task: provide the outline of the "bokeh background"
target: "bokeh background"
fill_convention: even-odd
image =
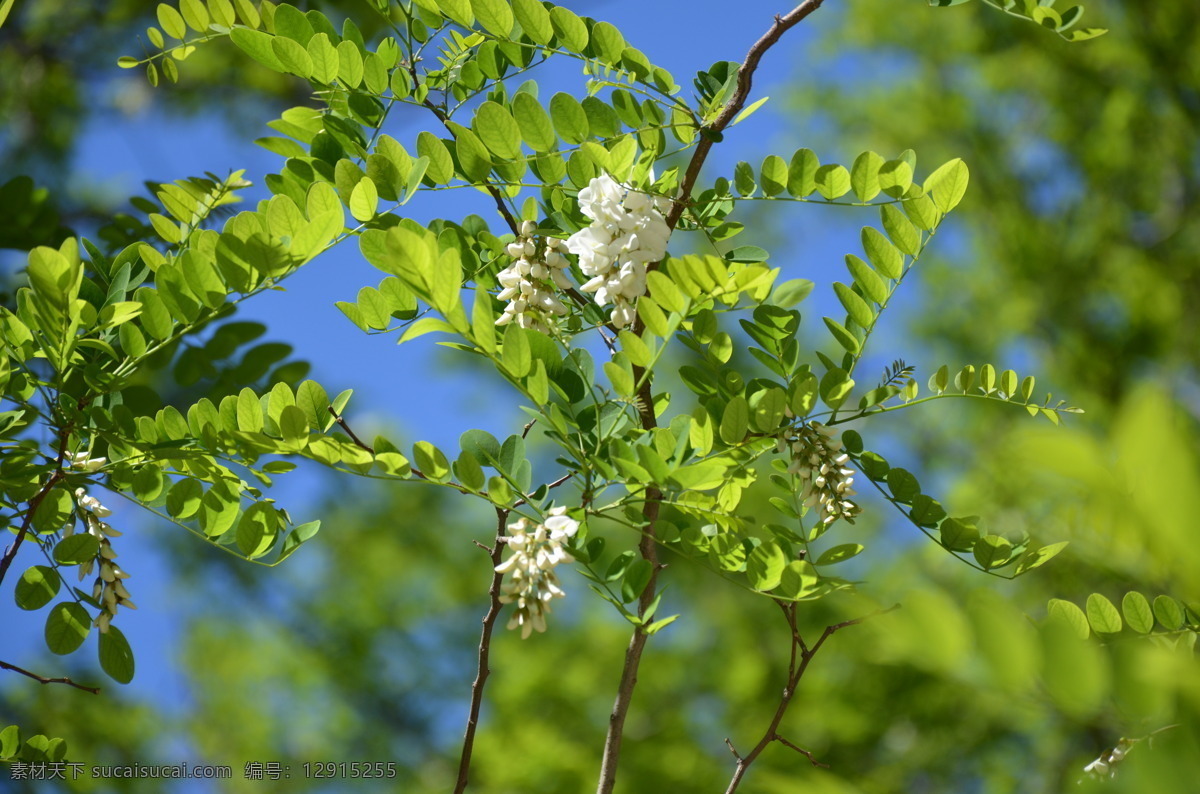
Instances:
[[[1011,583],[977,574],[927,542],[880,500],[840,540],[868,545],[849,574],[863,581],[858,594],[828,599],[802,612],[809,631],[898,602],[903,609],[838,634],[813,664],[781,733],[830,766],[827,770],[776,744],[753,767],[742,790],[758,792],[1053,792],[1078,789],[1083,766],[1119,741],[1176,725],[1134,749],[1106,790],[1193,792],[1200,777],[1200,681],[1187,630],[1157,642],[1126,633],[1080,645],[1039,629],[1050,597],[1082,603],[1094,591],[1117,601],[1129,590],[1197,602],[1200,408],[1200,6],[1091,0],[1087,23],[1110,28],[1108,36],[1079,45],[975,3],[938,10],[919,0],[831,0],[766,56],[754,92],[772,100],[715,148],[705,178],[731,175],[734,163],[811,147],[826,161],[850,163],[858,152],[917,150],[921,174],[954,156],[970,164],[971,188],[871,342],[876,367],[902,356],[924,381],[941,363],[1010,366],[1088,412],[1061,429],[1004,406],[945,402],[879,419],[862,428],[870,446],[913,470],[955,515],[980,514],[991,531],[1072,545],[1047,567]],[[94,664],[94,639],[73,657],[55,658],[41,647],[42,613],[23,613],[0,593],[0,660],[105,686],[102,696],[0,676],[0,723],[68,739],[72,761],[231,764],[227,791],[447,791],[452,787],[490,565],[471,540],[491,537],[490,511],[417,484],[387,487],[304,468],[279,483],[276,496],[300,520],[323,518],[321,534],[285,564],[271,570],[236,562],[128,505],[116,505],[121,554],[139,610],[120,619],[137,652],[138,674],[128,687],[105,681]],[[116,69],[117,55],[138,53],[154,2],[18,2],[0,35],[0,184],[21,173],[49,191],[3,207],[0,260],[11,284],[28,247],[72,229],[88,235],[151,181],[245,168],[254,201],[279,158],[252,143],[283,108],[306,103],[305,86],[257,67],[230,46],[201,48],[178,85],[150,89],[141,75]],[[628,724],[619,788],[632,792],[722,790],[734,765],[723,740],[750,747],[773,712],[786,662],[787,634],[774,606],[675,559],[663,613],[683,616],[651,643]],[[524,418],[495,382],[426,338],[397,347],[394,336],[365,336],[333,306],[379,278],[349,246],[306,266],[280,291],[244,304],[236,319],[263,324],[260,342],[282,343],[331,391],[356,390],[347,412],[357,430],[453,448],[461,431],[477,426],[502,437],[519,430]],[[527,640],[497,635],[472,786],[486,792],[579,792],[592,787],[628,628],[572,574],[550,633]],[[610,22],[688,89],[691,75],[716,60],[739,60],[787,3],[578,1],[571,9]],[[875,213],[857,208],[745,203],[741,218],[784,275],[818,282],[802,309],[810,345],[830,349],[819,317],[839,314],[830,286]],[[321,761],[395,761],[399,778],[384,784],[304,779],[301,764]],[[457,190],[408,205],[418,220],[487,212],[486,198]],[[77,791],[211,791],[215,784],[77,781]],[[154,388],[181,404],[229,383],[178,383],[167,372]],[[249,760],[291,765],[288,782],[237,781]],[[370,33],[370,2],[296,2],[357,21]],[[548,90],[581,90],[584,77],[568,68],[535,74]],[[404,141],[430,123],[416,111],[393,115],[388,132]]]

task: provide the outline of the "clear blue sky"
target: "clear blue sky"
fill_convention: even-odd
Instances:
[[[420,437],[454,450],[461,431],[481,426],[503,437],[519,428],[519,414],[459,367],[447,367],[448,354],[434,347],[430,336],[397,348],[394,336],[366,337],[333,306],[334,300],[352,300],[360,286],[377,283],[383,276],[362,262],[354,247],[347,246],[314,262],[286,282],[286,293],[269,293],[245,304],[240,317],[266,323],[269,338],[294,344],[297,356],[313,363],[313,376],[331,390],[356,389],[349,411],[357,428],[391,427],[404,449]],[[258,186],[250,200],[263,196],[262,176],[278,169],[278,158],[225,128],[219,116],[174,118],[153,97],[146,110],[130,118],[112,110],[103,112],[80,139],[75,162],[78,179],[121,196],[140,192],[143,179],[165,181],[207,171],[222,174],[241,167]],[[678,83],[690,92],[692,74],[716,60],[739,60],[788,3],[762,0],[675,2],[616,0],[567,4],[580,13],[614,22],[630,42],[673,73]],[[128,584],[140,609],[118,618],[138,653],[139,673],[127,693],[161,702],[186,698],[184,681],[171,665],[176,610],[195,610],[185,594],[172,587],[155,544],[138,543],[139,534],[180,530],[137,515],[137,511],[111,499],[118,512],[113,524],[135,527],[116,546],[133,577]],[[847,280],[840,267],[843,254],[858,250],[857,227],[878,221],[874,212],[788,205],[771,214],[781,244],[774,248],[772,263],[785,268],[783,278],[806,277],[818,281],[818,291],[805,307],[806,322],[819,324],[819,314],[840,315],[828,286],[831,279]],[[796,148],[813,144],[813,130],[775,112],[770,102],[751,119],[732,130],[710,160],[708,175],[730,174],[740,155],[757,163],[770,152],[788,157]],[[813,72],[801,59],[821,17],[840,13],[834,2],[791,33],[766,57],[755,80],[754,98],[771,95],[782,99],[790,80]],[[62,669],[58,659],[37,656],[45,610],[26,614],[12,607],[8,588],[0,606],[0,658],[56,676]],[[473,202],[471,210],[439,201],[433,211],[420,197],[409,206],[418,220],[436,214],[453,218],[487,210],[487,203],[459,190],[451,198]],[[533,75],[548,80],[547,90],[580,89],[584,80],[570,63],[564,69]],[[285,507],[300,501],[299,518],[312,483],[301,477],[279,495]],[[429,121],[412,114],[388,131],[404,142]],[[119,94],[120,81],[143,79],[114,66],[98,96]],[[823,150],[821,159],[849,163],[856,152]],[[27,543],[13,571],[39,562]],[[0,683],[0,688],[32,685],[12,675]],[[130,42],[115,42],[113,56],[133,48]],[[94,637],[79,654],[94,655]],[[804,238],[804,247],[788,244]]]

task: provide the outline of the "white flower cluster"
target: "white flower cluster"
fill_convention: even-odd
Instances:
[[[97,559],[100,565],[99,575],[94,584],[92,597],[101,603],[101,611],[94,623],[102,633],[107,631],[120,606],[137,609],[122,581],[130,576],[113,561],[118,556],[112,547],[110,538],[119,537],[122,533],[116,530],[103,520],[111,515],[112,511],[80,487],[75,490],[75,500],[88,533],[96,537],[99,542],[99,550],[95,558],[79,565],[79,581],[93,572]],[[95,461],[75,460],[72,466],[91,471],[97,470],[88,466]],[[75,531],[72,523],[63,530],[64,537],[69,536]]]
[[[1084,773],[1086,777],[1095,780],[1099,780],[1116,777],[1116,766],[1123,761],[1128,751],[1133,746],[1132,741],[1122,738],[1116,747],[1107,750],[1094,760],[1084,767]]]
[[[515,259],[512,265],[500,272],[497,277],[502,289],[498,297],[509,302],[496,324],[500,326],[515,322],[521,327],[535,329],[547,334],[556,317],[567,313],[567,309],[555,294],[555,287],[566,289],[571,286],[565,271],[568,261],[561,251],[566,248],[563,240],[547,237],[540,246],[535,235],[536,223],[527,220],[522,222],[517,240],[507,246],[507,253]]]
[[[521,628],[522,639],[529,637],[532,631],[544,632],[546,628],[545,615],[550,612],[549,601],[555,597],[561,597],[565,594],[553,569],[557,564],[574,562],[574,558],[561,545],[578,531],[579,523],[566,515],[566,506],[551,509],[544,523],[533,525],[525,517],[508,526],[509,536],[504,539],[513,554],[494,569],[499,573],[509,575],[502,588],[501,603],[516,603],[516,611],[507,624],[508,629]]]
[[[587,188],[580,191],[578,200],[581,211],[594,222],[565,241],[569,251],[579,257],[580,270],[591,279],[581,286],[582,292],[595,293],[595,301],[602,306],[614,304],[610,319],[615,327],[623,328],[632,324],[635,317],[634,303],[646,290],[646,269],[648,264],[659,261],[665,256],[670,232],[663,213],[669,208],[670,200],[629,189],[605,174],[591,180]]]
[[[796,435],[782,435],[778,445],[780,453],[790,448],[792,462],[787,471],[799,475],[804,482],[801,498],[807,508],[820,507],[822,524],[828,525],[841,518],[852,520],[861,510],[850,498],[856,493],[852,487],[854,471],[844,466],[849,457],[842,449],[842,443],[833,437],[829,430],[817,421],[802,426]]]

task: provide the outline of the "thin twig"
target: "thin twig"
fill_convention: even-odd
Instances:
[[[493,547],[489,550],[492,567],[492,578],[489,590],[489,608],[484,617],[478,653],[477,675],[472,685],[472,695],[461,755],[455,794],[460,794],[467,788],[475,734],[477,730],[485,682],[490,673],[489,662],[491,637],[496,621],[503,606],[500,599],[503,574],[496,571],[496,567],[500,565],[507,520],[509,513],[507,509],[496,507],[497,523],[496,537]]]
[[[812,753],[783,738],[777,731],[792,701],[798,686],[810,663],[827,639],[840,630],[899,608],[898,604],[886,609],[881,609],[864,616],[826,627],[817,641],[810,647],[806,646],[796,626],[796,602],[778,602],[783,610],[791,637],[791,650],[786,683],[774,714],[767,728],[758,742],[750,752],[743,756],[734,751],[736,766],[725,794],[732,794],[736,791],[749,767],[772,741],[777,741],[806,756],[814,766],[828,767],[816,759]],[[726,743],[733,749],[732,745],[727,738]]]
[[[62,467],[66,457],[66,450],[72,428],[71,422],[64,417],[64,423],[59,432],[59,443],[55,463],[56,467],[38,492],[29,500],[27,509],[15,539],[6,549],[0,560],[0,583],[2,583],[20,548],[27,535],[37,509],[54,486],[66,476]],[[80,409],[86,402],[81,399],[77,404]]]
[[[13,671],[28,677],[42,684],[63,684],[94,694],[100,694],[100,687],[90,687],[75,682],[67,677],[45,677],[11,664],[0,660],[0,669],[4,669]]]
[[[327,406],[329,412],[333,417],[338,426],[346,432],[354,444],[374,456],[376,454],[374,449],[361,440],[350,427],[341,415],[335,409],[332,405]]]
[[[779,742],[799,753],[807,757],[813,766],[823,768],[830,768],[828,764],[818,761],[810,751],[803,749],[781,736],[775,734],[774,740]]]
[[[750,92],[753,74],[765,52],[779,40],[783,34],[822,5],[823,0],[806,0],[787,14],[776,17],[773,26],[752,46],[738,72],[737,88],[717,118],[703,129],[682,181],[679,194],[665,220],[669,229],[674,230],[679,222],[713,143],[745,104]],[[608,724],[597,794],[611,794],[615,785],[625,719],[631,703],[641,659],[648,636],[644,621],[635,626],[626,651],[617,694]],[[659,515],[662,493],[656,486],[646,487],[643,511],[644,528],[639,547],[640,556],[651,564],[651,575],[639,598],[638,616],[643,619],[657,595],[657,576],[662,567],[658,559],[655,525]],[[643,368],[633,367],[634,380],[641,383],[637,396],[642,427],[646,432],[656,427],[651,377],[643,377]],[[633,333],[640,335],[645,328],[640,316],[633,323]]]
[[[519,225],[505,203],[503,195],[496,186],[485,181],[482,185],[492,197],[496,204],[499,213],[514,234],[519,234]],[[427,97],[421,104],[430,110],[444,127],[453,134],[449,117],[441,108]],[[414,81],[414,85],[420,85],[415,63],[409,63],[409,69]]]
[[[681,184],[679,196],[666,218],[669,228],[674,229],[684,211],[709,151],[722,132],[742,109],[750,94],[753,75],[766,51],[778,41],[784,33],[822,6],[824,0],[806,0],[783,16],[776,15],[774,24],[750,49],[738,72],[737,86],[733,95],[717,118],[702,129],[700,137]]]

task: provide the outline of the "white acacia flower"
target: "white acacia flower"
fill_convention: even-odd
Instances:
[[[89,458],[88,452],[81,452],[71,455],[70,464],[72,468],[79,469],[94,473],[107,464],[107,459],[102,457],[98,458]]]
[[[494,324],[501,326],[516,323],[519,327],[532,328],[548,334],[556,318],[569,312],[555,293],[555,288],[564,289],[571,285],[564,271],[568,263],[559,251],[562,241],[554,238],[544,238],[540,243],[536,236],[537,224],[527,220],[522,222],[516,241],[507,245],[505,252],[515,259],[513,263],[496,275],[502,289],[496,297],[509,302],[504,311]]]
[[[558,507],[550,510],[544,523],[532,524],[526,517],[508,525],[509,535],[504,539],[512,554],[495,568],[496,572],[507,575],[499,598],[502,603],[514,603],[517,607],[506,627],[510,629],[520,628],[522,639],[527,638],[533,631],[542,632],[546,630],[545,615],[550,613],[550,599],[565,596],[553,568],[560,564],[573,562],[574,558],[561,545],[575,535],[579,527],[578,521],[566,515],[567,507]]]
[[[670,233],[663,213],[669,205],[668,200],[630,189],[605,174],[593,179],[577,194],[581,212],[593,222],[566,240],[567,249],[578,257],[581,271],[592,278],[580,287],[581,291],[594,294],[599,306],[614,305],[609,319],[616,327],[623,328],[632,324],[636,315],[634,304],[646,291],[646,266],[665,257]]]
[[[94,497],[88,495],[85,488],[81,487],[75,490],[75,500],[88,532],[99,540],[97,555],[78,565],[78,576],[80,582],[92,574],[98,562],[99,574],[92,589],[92,598],[100,604],[101,611],[93,623],[101,633],[106,633],[120,606],[136,609],[122,580],[131,576],[114,562],[118,555],[112,546],[110,538],[122,535],[101,519],[111,515],[111,510],[105,507]],[[69,525],[63,532],[64,537],[73,533],[73,525]]]
[[[850,457],[842,449],[842,443],[833,437],[829,430],[817,421],[802,426],[796,434],[785,434],[779,438],[779,451],[790,450],[792,462],[787,471],[798,475],[805,484],[800,496],[806,507],[820,509],[820,522],[826,526],[841,518],[851,521],[861,510],[851,498],[857,493],[852,487],[854,470],[845,466]]]

